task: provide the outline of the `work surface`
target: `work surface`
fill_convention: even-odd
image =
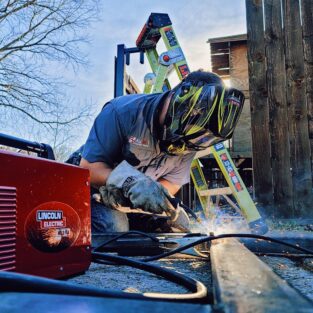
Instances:
[[[71,278],[70,281],[87,286],[96,286],[100,288],[111,289],[122,291],[139,293],[148,292],[173,293],[184,293],[188,292],[184,288],[172,283],[168,282],[164,279],[142,271],[124,266],[92,264],[89,270],[83,275]],[[269,265],[271,269],[303,295],[313,300],[313,259],[305,259],[297,257],[293,258],[288,258],[273,256],[261,256],[260,260]],[[170,258],[166,258],[153,263],[169,269],[175,270],[200,281],[208,288],[208,292],[211,296],[213,292],[212,271],[212,266],[210,258],[192,257],[181,254]],[[312,233],[286,233],[279,234],[275,233],[275,237],[294,238],[293,243],[308,244],[308,240],[312,239]],[[233,261],[239,264],[244,263],[242,259],[244,254],[240,254]],[[276,246],[270,246],[275,253]],[[243,277],[248,274],[243,270]],[[251,246],[251,241],[246,244]],[[263,250],[269,249],[263,246]],[[257,240],[253,243],[258,245]],[[222,267],[221,272],[226,270]],[[254,292],[258,293],[258,289]]]
[[[35,313],[40,312],[86,312],[90,313],[107,312],[161,312],[168,311],[184,313],[195,312],[244,312],[262,313],[275,312],[313,312],[313,304],[307,298],[313,299],[313,281],[312,258],[302,258],[296,255],[292,259],[278,256],[267,256],[257,257],[241,244],[238,240],[231,238],[215,240],[210,249],[210,258],[204,258],[180,254],[151,263],[179,272],[202,282],[208,288],[208,298],[194,303],[187,302],[177,303],[166,301],[123,299],[84,296],[60,295],[8,292],[1,294],[0,312],[8,312],[13,313],[22,311]],[[108,290],[124,291],[130,293],[140,293],[151,292],[163,294],[182,294],[191,292],[162,278],[134,268],[123,266],[92,263],[88,271],[81,275],[67,279],[71,283],[86,287],[90,286]],[[311,244],[311,234],[301,235],[295,240],[300,244]],[[261,247],[269,253],[272,245]],[[296,234],[284,234],[282,235],[297,238]],[[274,270],[281,278],[274,274]],[[294,289],[285,282],[287,281]],[[298,241],[301,236],[302,241]],[[253,243],[258,244],[258,240]]]
[[[69,281],[86,286],[95,286],[101,288],[132,292],[141,292],[150,291],[166,293],[183,293],[187,290],[182,287],[146,272],[124,266],[103,265],[92,263],[89,270],[85,274],[71,278]],[[275,257],[261,256],[261,260],[270,266],[273,270],[276,273],[304,295],[308,297],[313,301],[313,259],[304,260]],[[161,265],[161,266],[178,271],[203,282],[211,292],[212,290],[212,282],[210,260],[204,260],[201,258],[192,258],[181,255],[177,258],[169,258],[156,262],[151,263]]]

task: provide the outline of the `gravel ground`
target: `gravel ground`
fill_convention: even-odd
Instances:
[[[173,293],[184,293],[188,292],[185,288],[169,282],[162,278],[143,271],[138,270],[133,268],[124,266],[102,265],[93,263],[88,271],[83,275],[71,278],[70,281],[85,286],[93,286],[105,289],[133,292],[150,292]],[[281,278],[285,280],[291,285],[313,301],[313,259],[306,259],[300,260],[278,257],[268,257],[264,256],[259,258],[264,262],[270,266]],[[199,258],[191,257],[183,259],[181,254],[178,258],[169,258],[153,263],[174,270],[201,281],[205,284],[210,292],[212,291],[211,278],[210,262]]]
[[[295,261],[288,258],[276,257],[268,257],[260,257],[260,259],[271,267],[275,273],[285,280],[293,287],[298,290],[301,294],[305,295],[313,301],[313,267],[311,267],[313,263],[313,259],[306,259],[305,262]]]
[[[88,271],[83,275],[69,279],[69,281],[86,286],[93,286],[106,289],[133,292],[144,292],[148,291],[152,292],[173,293],[187,293],[186,289],[173,283],[167,281],[161,277],[136,269],[129,267],[97,264],[93,263]],[[187,259],[166,259],[153,263],[169,269],[174,270],[201,281],[208,287],[210,287],[211,283],[210,263],[198,258],[189,258]]]
[[[103,265],[92,263],[90,269],[83,275],[71,278],[69,281],[86,286],[91,286],[106,289],[133,292],[143,292],[180,293],[184,293],[188,292],[185,288],[170,282],[162,278],[140,270],[124,266]],[[306,259],[304,262],[296,261],[286,258],[278,257],[260,257],[260,259],[271,267],[274,271],[277,274],[291,285],[313,301],[313,259]],[[169,269],[175,270],[188,276],[201,281],[206,285],[210,292],[212,287],[211,284],[211,276],[210,263],[202,259],[189,258],[185,259],[167,259],[153,263]]]

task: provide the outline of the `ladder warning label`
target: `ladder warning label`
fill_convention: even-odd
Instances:
[[[178,43],[173,31],[174,30],[170,27],[169,27],[165,29],[164,30],[165,34],[168,41],[171,47],[178,45]]]
[[[243,190],[243,188],[237,176],[231,163],[228,158],[227,154],[225,153],[220,155],[222,161],[230,177],[233,184],[238,192]]]
[[[179,72],[181,73],[182,77],[183,77],[187,76],[190,72],[188,67],[187,64],[183,64],[183,65],[178,66]]]
[[[222,143],[217,143],[219,144],[215,144],[214,147],[216,151],[220,151],[220,150],[224,149],[224,144]]]

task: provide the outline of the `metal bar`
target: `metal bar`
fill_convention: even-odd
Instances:
[[[265,264],[261,261],[252,253],[235,239],[227,239],[211,244],[210,252],[213,280],[214,303],[223,310],[222,311],[231,313],[234,312],[274,313],[283,311],[284,313],[295,312],[312,312],[313,308],[313,304],[279,277]]]
[[[12,147],[23,150],[36,153],[41,157],[53,160],[55,159],[53,151],[51,147],[47,144],[39,143],[30,141],[20,138],[0,133],[0,145],[9,146],[7,147]]]
[[[124,77],[125,57],[125,44],[121,44],[117,46],[117,56],[115,60],[115,72],[114,91],[114,98],[120,96],[124,95]]]

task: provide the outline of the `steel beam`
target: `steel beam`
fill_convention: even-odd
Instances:
[[[270,313],[285,312],[283,313],[296,312],[313,312],[313,304],[306,298],[299,293],[278,276],[252,253],[235,239],[226,239],[217,241],[211,245],[210,253],[213,279],[213,288],[215,305],[224,312],[248,312],[259,313],[263,312]]]

